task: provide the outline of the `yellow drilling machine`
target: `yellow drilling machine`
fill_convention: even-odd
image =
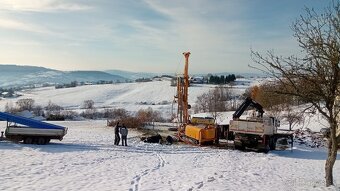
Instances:
[[[184,74],[177,77],[177,93],[174,100],[178,103],[177,113],[178,123],[179,121],[178,133],[177,133],[179,140],[189,144],[201,145],[212,144],[217,141],[217,132],[215,124],[215,120],[212,118],[200,118],[196,117],[190,118],[188,111],[191,107],[188,103],[188,96],[189,80],[188,69],[190,52],[184,52],[185,61]]]

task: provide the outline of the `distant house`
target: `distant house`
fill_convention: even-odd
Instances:
[[[10,92],[3,92],[1,93],[1,97],[7,98],[16,97],[18,96],[12,91],[8,91]]]
[[[192,76],[194,77],[190,77],[189,81],[191,82],[189,83],[196,84],[203,84],[204,82],[204,77],[202,76]]]
[[[177,80],[178,79],[175,78],[171,79],[170,83],[171,81],[171,86],[177,86]]]

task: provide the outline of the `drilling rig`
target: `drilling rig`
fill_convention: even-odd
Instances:
[[[188,96],[189,80],[188,69],[190,52],[184,52],[185,61],[184,72],[183,76],[177,76],[177,93],[175,97],[175,101],[176,101],[178,105],[177,109],[177,113],[179,121],[178,134],[178,139],[186,143],[200,145],[210,143],[214,143],[217,139],[217,133],[216,128],[214,124],[214,120],[210,118],[192,118],[191,120],[188,111],[191,107],[188,103]]]

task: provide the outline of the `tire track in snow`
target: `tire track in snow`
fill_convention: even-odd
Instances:
[[[131,185],[133,187],[128,190],[130,191],[138,191],[140,186],[140,182],[141,178],[151,173],[152,172],[154,172],[165,166],[166,162],[162,156],[158,153],[156,153],[156,155],[158,158],[158,162],[157,166],[151,169],[147,169],[141,172],[142,173],[135,176],[134,176],[131,182]]]

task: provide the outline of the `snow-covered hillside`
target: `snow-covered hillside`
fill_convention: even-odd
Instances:
[[[58,84],[69,83],[73,81],[84,82],[97,82],[101,80],[108,81],[114,81],[112,82],[118,81],[122,82],[128,79],[124,77],[117,75],[99,71],[62,71],[41,67],[29,66],[7,65],[0,65],[0,87],[10,88],[14,86],[18,86],[33,85],[35,84],[40,85],[48,83],[51,84]]]
[[[68,109],[77,109],[81,108],[84,100],[93,100],[96,108],[123,108],[129,111],[136,111],[140,109],[145,109],[149,107],[155,110],[161,111],[165,115],[171,115],[172,109],[177,107],[172,105],[172,104],[177,88],[170,86],[170,80],[164,79],[160,81],[136,83],[124,83],[100,85],[79,86],[74,88],[55,89],[54,87],[41,88],[29,90],[22,92],[23,96],[13,99],[6,99],[0,100],[0,108],[3,110],[7,102],[14,104],[18,99],[29,98],[34,99],[37,105],[45,106],[49,101]],[[194,105],[197,98],[199,96],[215,87],[215,85],[199,84],[194,84],[189,89],[189,104]],[[235,86],[231,87],[235,94],[242,94],[248,86],[257,81],[246,80],[242,79],[237,81]]]
[[[106,121],[72,121],[70,122],[54,122],[57,124],[69,127],[68,133],[62,142],[53,141],[48,145],[26,145],[3,141],[0,141],[0,154],[1,158],[0,173],[0,190],[12,191],[37,190],[99,190],[103,191],[120,190],[140,191],[147,190],[174,190],[178,191],[197,190],[207,191],[214,190],[222,190],[243,191],[254,190],[269,191],[273,190],[288,191],[305,191],[320,190],[335,191],[340,189],[340,163],[336,163],[334,169],[335,182],[338,187],[324,188],[324,165],[326,154],[325,149],[316,149],[308,148],[297,144],[293,151],[274,151],[267,154],[252,152],[242,152],[235,150],[218,149],[206,147],[196,147],[185,145],[165,145],[142,143],[139,138],[140,133],[131,130],[128,139],[128,147],[118,146],[113,145],[114,132],[112,128],[106,127]],[[4,122],[2,122],[0,130],[4,131]]]
[[[50,100],[53,103],[61,106],[66,109],[78,111],[83,107],[84,100],[93,100],[94,104],[97,109],[108,108],[122,108],[134,112],[140,109],[146,109],[150,107],[154,110],[159,111],[166,118],[170,118],[171,114],[176,111],[177,108],[176,103],[173,103],[174,97],[176,93],[176,87],[170,86],[170,79],[162,78],[162,79],[149,82],[131,83],[106,84],[102,85],[90,85],[71,88],[56,89],[53,87],[31,89],[20,92],[23,96],[16,98],[5,98],[0,101],[0,110],[4,111],[5,106],[8,102],[10,105],[14,105],[18,99],[29,98],[35,99],[35,105],[46,106]],[[294,127],[296,128],[308,128],[315,132],[319,132],[321,128],[327,127],[327,122],[320,115],[316,115],[307,119],[302,123]],[[231,89],[234,95],[240,95],[244,93],[246,89],[251,86],[260,84],[263,79],[240,78],[242,79],[237,79]],[[194,106],[198,96],[203,94],[216,87],[216,85],[200,84],[192,84],[189,89],[189,104]],[[217,122],[223,124],[227,124],[232,117],[233,111],[219,114],[217,117]],[[281,121],[282,128],[288,128],[287,122]],[[194,115],[193,110],[189,110],[190,114]]]

